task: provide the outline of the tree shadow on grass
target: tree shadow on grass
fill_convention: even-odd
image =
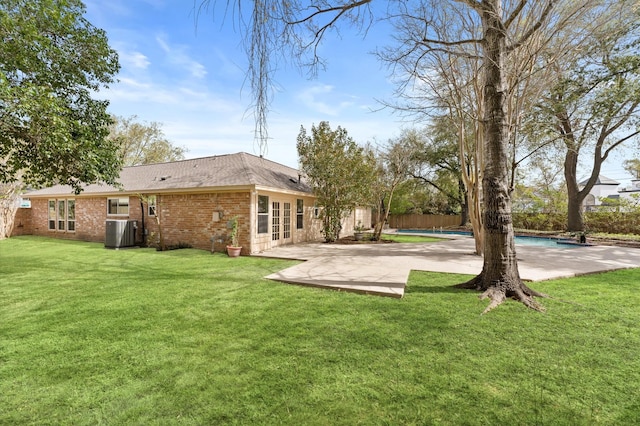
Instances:
[[[455,284],[438,286],[426,285],[411,285],[406,287],[404,291],[408,294],[415,293],[426,293],[431,294],[448,293],[453,294],[451,293],[459,294],[464,292],[468,290],[453,287]]]

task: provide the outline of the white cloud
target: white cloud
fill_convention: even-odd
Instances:
[[[340,97],[345,97],[345,95],[335,94],[334,90],[334,86],[328,85],[315,85],[302,91],[297,97],[306,107],[320,114],[331,116],[338,116],[344,110],[353,106],[354,102],[350,100],[339,100]]]
[[[235,100],[222,94],[212,93],[206,90],[198,91],[189,88],[176,85],[167,86],[155,83],[144,82],[126,77],[121,77],[118,83],[105,90],[101,91],[101,96],[107,97],[113,106],[125,103],[136,105],[141,109],[148,109],[154,106],[175,111],[179,109],[189,112],[198,111],[203,111],[214,114],[226,114],[243,110],[239,100]]]
[[[183,3],[163,0],[117,0],[105,1],[89,0],[92,13],[108,32],[113,47],[119,51],[122,68],[117,83],[99,93],[99,97],[110,100],[109,112],[121,116],[137,115],[141,121],[162,123],[166,136],[176,144],[187,147],[189,158],[245,151],[254,154],[261,154],[254,140],[254,125],[248,86],[241,90],[245,81],[246,59],[235,40],[238,34],[220,31],[212,25],[202,25],[195,37],[191,8]],[[361,74],[351,79],[342,71],[331,73],[322,73],[323,82],[308,82],[295,73],[284,72],[276,78],[287,85],[273,99],[268,119],[269,139],[265,156],[270,159],[295,167],[297,163],[296,140],[301,125],[308,129],[323,120],[329,120],[332,127],[343,126],[358,143],[364,143],[375,138],[383,141],[397,133],[400,126],[390,117],[389,111],[365,112],[374,109],[372,97],[381,97],[373,80]]]
[[[138,69],[146,69],[150,64],[149,58],[143,54],[139,52],[135,51],[124,51],[122,50],[117,52],[122,66],[126,68],[130,67]]]
[[[119,80],[120,85],[127,86],[131,88],[140,89],[150,89],[151,85],[147,83],[143,83],[136,80],[132,78],[122,77]]]
[[[156,36],[157,43],[166,54],[169,62],[182,68],[188,72],[193,78],[202,79],[207,75],[206,67],[199,62],[190,57],[187,52],[188,48],[183,45],[170,45],[164,34]]]

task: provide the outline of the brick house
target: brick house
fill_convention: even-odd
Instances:
[[[248,153],[236,153],[181,161],[123,168],[119,177],[120,188],[97,184],[87,185],[81,194],[75,195],[68,186],[59,185],[27,193],[23,198],[28,201],[17,211],[13,235],[38,235],[97,242],[104,242],[107,220],[136,220],[135,243],[140,244],[156,242],[161,232],[165,246],[187,244],[195,248],[218,251],[224,251],[228,241],[230,219],[237,215],[239,226],[239,243],[243,247],[242,254],[256,253],[279,245],[321,240],[321,223],[317,216],[318,210],[311,190],[297,170]],[[367,224],[372,220],[370,210],[358,209],[344,223],[343,228],[348,235],[357,221]]]

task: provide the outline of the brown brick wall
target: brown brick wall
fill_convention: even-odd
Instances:
[[[81,198],[76,201],[76,238],[86,241],[104,242],[105,238],[105,222],[107,217],[106,213],[107,209],[106,205],[107,203],[106,198]]]
[[[25,235],[29,235],[33,234],[32,213],[32,208],[19,208],[16,212],[14,222],[14,226],[11,235],[14,236]]]
[[[212,246],[212,237],[216,240],[223,238],[223,242],[214,241],[214,251],[224,251],[230,230],[226,227],[228,222],[233,216],[238,216],[239,228],[239,244],[243,247],[242,254],[250,254],[249,208],[250,192],[236,192],[229,193],[190,194],[178,195],[162,195],[157,198],[158,211],[165,245],[174,245],[182,243],[187,243],[195,248],[211,250]],[[154,223],[150,230],[157,234],[157,225]]]
[[[294,243],[303,241],[316,240],[320,237],[317,219],[312,219],[313,205],[313,198],[304,197],[305,217],[305,228],[300,230],[295,229],[295,214],[296,200],[299,196],[270,193],[271,199],[291,203],[292,215],[291,238],[287,241],[272,241],[271,233],[258,235],[254,241],[251,240],[251,231],[256,232],[257,215],[254,205],[257,201],[257,194],[251,195],[250,191],[195,194],[172,194],[156,195],[156,210],[161,224],[164,243],[167,247],[186,243],[195,248],[209,250],[220,252],[225,250],[230,232],[227,225],[232,216],[238,216],[239,228],[239,243],[243,248],[241,253],[245,255],[269,248],[280,243]],[[107,216],[107,197],[84,197],[76,198],[76,232],[48,231],[48,199],[31,199],[32,209],[21,209],[18,219],[23,226],[19,228],[19,234],[14,230],[14,235],[19,235],[29,234],[97,242],[105,242],[105,220],[110,219],[126,219],[137,220],[136,243],[143,243],[142,211],[139,196],[129,196],[129,216]],[[159,235],[156,217],[147,217],[147,204],[142,207],[145,211],[144,224],[149,245],[157,244]]]
[[[141,211],[138,197],[129,197],[130,207],[130,214],[126,216],[107,216],[107,197],[83,198],[75,198],[75,216],[76,220],[74,232],[67,231],[49,230],[48,225],[48,199],[31,199],[31,209],[21,209],[15,220],[26,225],[21,228],[14,227],[13,235],[37,235],[58,238],[97,242],[105,242],[105,219],[137,219],[140,226]],[[136,239],[141,242],[141,234],[137,233]],[[71,197],[63,199],[74,199]]]

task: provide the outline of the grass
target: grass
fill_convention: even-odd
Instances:
[[[262,276],[294,264],[288,261],[245,257],[236,259],[191,249],[164,252],[142,249],[110,251],[97,244],[24,237],[0,241],[0,424],[148,424],[152,425],[197,424],[386,425],[390,424],[489,425],[502,424],[541,425],[639,424],[640,416],[640,269],[537,283],[531,286],[555,297],[544,301],[548,313],[536,313],[517,303],[506,303],[486,316],[478,316],[487,304],[472,293],[450,287],[469,277],[447,274],[411,273],[407,295],[401,300],[293,286],[264,280]]]
[[[390,234],[382,234],[381,238],[384,240],[389,240],[394,241],[400,243],[419,243],[438,242],[443,240],[442,238],[423,236],[406,235]]]
[[[640,241],[640,235],[632,234],[618,234],[608,233],[596,232],[588,234],[588,237],[592,237],[604,239],[611,239],[631,241]]]

